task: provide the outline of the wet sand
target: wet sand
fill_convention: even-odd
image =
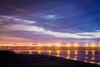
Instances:
[[[33,54],[34,55],[22,54],[15,54],[14,52],[8,51],[0,51],[0,67],[99,67],[99,65],[88,63],[83,62],[79,61],[77,61],[66,59],[59,57],[45,55]]]

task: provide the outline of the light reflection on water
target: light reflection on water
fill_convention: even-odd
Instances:
[[[77,60],[86,62],[95,63],[100,65],[100,51],[96,51],[94,50],[90,51],[86,50],[85,51],[73,50],[16,50],[13,52],[15,52],[19,54],[40,54],[51,55],[59,57],[62,57],[68,59]]]

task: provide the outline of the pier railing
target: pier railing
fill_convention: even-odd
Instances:
[[[0,50],[100,50],[100,47],[74,47],[60,46],[0,46]]]

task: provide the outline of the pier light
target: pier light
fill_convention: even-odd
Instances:
[[[48,46],[50,47],[51,45],[49,42]]]
[[[72,60],[77,60],[77,56],[74,56],[76,57]]]
[[[60,55],[60,51],[58,49],[57,51],[57,57],[61,56]]]
[[[90,63],[96,63],[92,61],[91,61]]]
[[[41,46],[40,42],[38,45],[39,46]]]
[[[51,50],[48,51],[49,53],[50,56],[52,51]]]
[[[86,42],[85,47],[88,47],[88,44]]]
[[[69,43],[66,45],[69,47],[72,45]]]
[[[95,44],[93,43],[92,42],[91,47],[95,47]]]
[[[84,62],[88,62],[86,59]]]
[[[94,56],[95,55],[95,51],[93,49],[92,51],[92,55]]]
[[[32,52],[33,51],[29,50],[29,54],[32,54]]]
[[[71,51],[66,52],[69,54],[67,55],[69,55]]]
[[[68,55],[66,58],[69,59],[70,57],[70,51],[69,50],[67,51]]]
[[[85,53],[87,56],[89,51],[87,50],[86,50]]]
[[[75,55],[79,54],[78,53],[77,49],[76,51],[75,49]]]
[[[42,44],[38,44],[38,49],[40,49],[41,45]]]
[[[78,44],[76,43],[75,42],[74,47],[78,47]]]
[[[78,52],[79,51],[75,50],[75,56],[74,60],[77,60],[77,56]]]
[[[41,54],[41,51],[39,49],[38,54]]]
[[[96,59],[95,58],[94,55],[91,59],[92,60]]]
[[[85,59],[87,60],[88,58],[86,55]]]
[[[99,65],[100,65],[100,63],[96,63]]]
[[[69,55],[65,58],[69,59],[70,57],[70,55]]]
[[[59,44],[58,42],[56,46],[60,46],[60,42]]]
[[[11,42],[8,46],[13,46]]]
[[[56,49],[60,50],[60,43],[57,43],[56,48]]]
[[[29,46],[32,46],[32,44],[31,42]]]
[[[48,51],[51,47],[51,44],[48,44],[47,48],[48,46]]]

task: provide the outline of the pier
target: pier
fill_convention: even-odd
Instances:
[[[78,46],[79,47],[74,47],[70,46],[72,47],[64,46],[0,46],[0,50],[100,50],[100,47],[80,47]]]

